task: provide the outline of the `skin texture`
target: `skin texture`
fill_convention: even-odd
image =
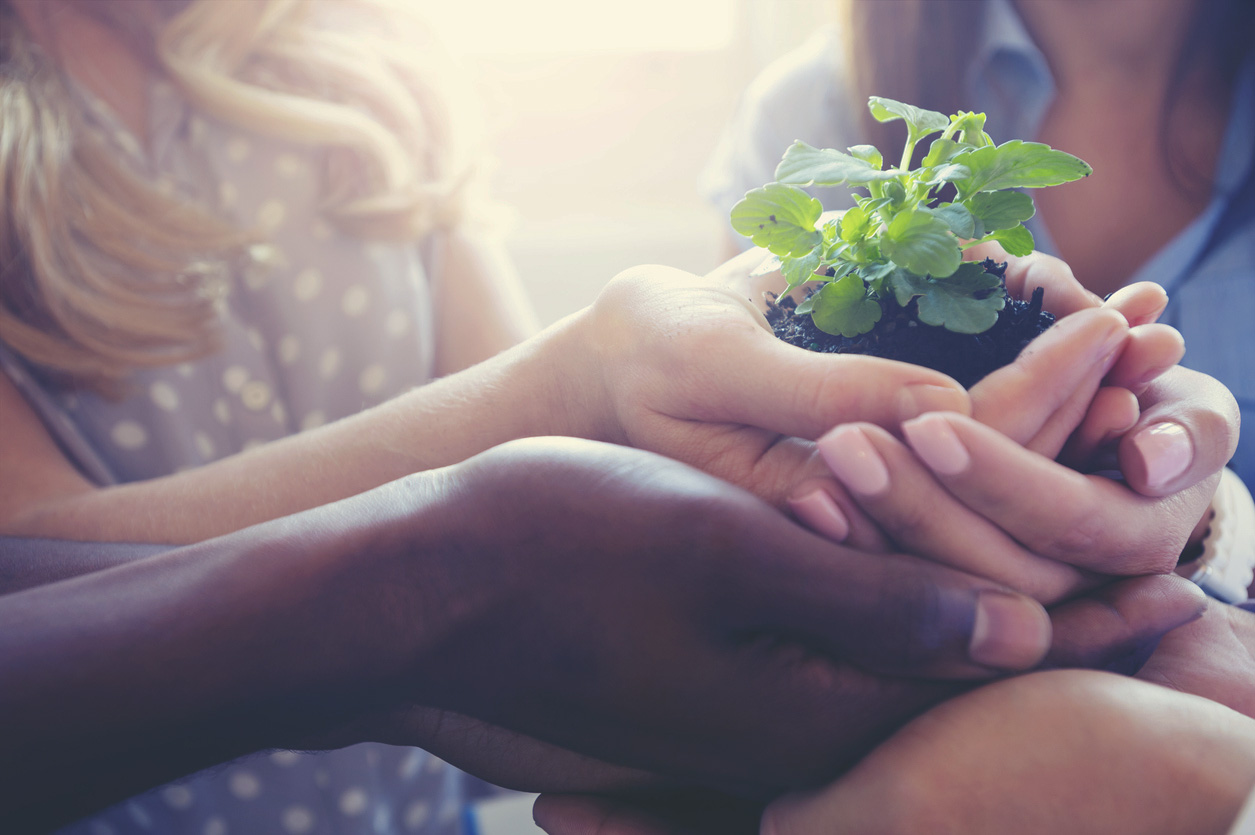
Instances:
[[[789,797],[770,806],[761,824],[764,835],[849,831],[883,834],[924,832],[951,833],[1218,833],[1225,833],[1255,780],[1255,722],[1214,702],[1106,674],[1076,671],[1035,674],[992,685],[943,705],[908,726],[839,781],[819,793]],[[1049,803],[1024,802],[1034,797],[1049,798]]]
[[[811,535],[747,492],[656,455],[573,439],[534,439],[506,445],[448,469],[413,476],[350,499],[192,546],[0,597],[0,712],[6,744],[0,754],[0,809],[6,819],[44,828],[198,768],[267,747],[324,748],[368,740],[420,745],[503,784],[534,790],[587,791],[656,785],[659,778],[762,798],[841,770],[925,707],[999,671],[971,660],[980,620],[1020,637],[1019,666],[1033,665],[1046,650],[1052,629],[1035,603],[986,581],[903,555],[867,556]],[[1095,610],[1081,603],[1053,614],[1060,645],[1083,642],[1100,664],[1198,614],[1195,588],[1176,578],[1152,578],[1157,590],[1138,582]],[[1016,632],[1015,620],[1038,626]]]

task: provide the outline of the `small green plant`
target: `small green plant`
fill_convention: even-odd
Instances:
[[[964,112],[950,116],[880,97],[869,98],[869,109],[878,122],[904,120],[908,135],[898,167],[884,168],[881,151],[867,144],[846,150],[818,149],[798,140],[787,150],[775,172],[775,182],[749,192],[730,212],[733,228],[773,254],[788,284],[782,296],[810,281],[823,285],[794,309],[795,315],[810,313],[816,327],[830,334],[852,337],[869,332],[883,316],[882,302],[905,307],[916,297],[919,322],[966,334],[982,333],[994,325],[1007,300],[1003,281],[976,262],[962,260],[963,249],[994,239],[1011,255],[1027,255],[1034,250],[1033,236],[1022,224],[1035,213],[1032,197],[1018,190],[1056,185],[1087,177],[1093,169],[1081,159],[1043,144],[1013,140],[997,146],[984,131],[985,114]],[[818,226],[825,208],[802,187],[843,185],[868,191],[854,194],[855,206]],[[917,145],[937,133],[918,169],[909,168]],[[952,185],[953,201],[943,202],[938,193]]]

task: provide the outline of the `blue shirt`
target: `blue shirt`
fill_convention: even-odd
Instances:
[[[1183,364],[1214,377],[1231,389],[1241,408],[1243,421],[1255,426],[1255,177],[1252,172],[1255,149],[1255,50],[1243,66],[1235,91],[1209,204],[1199,216],[1142,265],[1129,282],[1154,281],[1169,291],[1170,303],[1161,320],[1182,332],[1188,349]],[[844,81],[840,37],[829,28],[769,68],[749,86],[703,177],[703,188],[710,201],[725,212],[749,190],[771,181],[782,152],[797,138],[820,147],[844,148],[860,142],[857,117],[866,103],[854,101]],[[994,136],[1034,138],[1056,91],[1048,65],[1009,0],[987,0],[980,37],[965,79],[973,110],[986,112],[988,131]],[[1241,441],[1231,465],[1247,484],[1255,484],[1255,441]],[[851,202],[846,189],[814,189],[828,209],[847,207]],[[1036,218],[1029,223],[1040,251],[1057,252],[1047,228]]]

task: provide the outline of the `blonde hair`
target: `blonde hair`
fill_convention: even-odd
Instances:
[[[103,391],[116,391],[132,369],[182,362],[210,353],[217,346],[217,294],[226,274],[251,258],[252,231],[238,229],[143,178],[93,131],[87,130],[65,79],[5,9],[0,18],[0,341],[52,376]],[[330,223],[357,237],[408,240],[459,221],[470,169],[455,140],[438,52],[420,24],[401,4],[382,0],[262,0],[233,4],[228,15],[216,0],[194,0],[180,5],[148,35],[152,61],[195,106],[225,122],[296,143],[327,148],[321,209]]]

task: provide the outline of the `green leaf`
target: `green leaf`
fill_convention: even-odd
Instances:
[[[830,334],[838,334],[850,338],[870,331],[881,317],[882,313],[879,303],[867,297],[867,289],[862,279],[856,275],[851,274],[823,286],[812,298],[812,319],[818,328]]]
[[[961,262],[961,252],[957,239],[951,234],[947,222],[925,209],[904,211],[896,216],[886,230],[880,245],[881,251],[895,263],[919,275],[931,275],[937,278],[943,278],[952,274]]]
[[[1012,228],[1029,219],[1036,213],[1032,197],[1026,193],[1013,191],[975,193],[966,204],[971,213],[980,219],[987,231]]]
[[[952,159],[952,163],[966,165],[971,171],[971,177],[956,184],[960,194],[964,199],[978,192],[1020,188],[1036,188],[1056,185],[1080,179],[1092,173],[1090,166],[1075,156],[1051,148],[1045,144],[1013,140],[1000,145],[980,148],[960,154]]]
[[[912,297],[918,296],[918,315],[921,322],[959,333],[970,334],[982,333],[992,327],[1005,304],[1006,298],[1000,277],[986,272],[979,263],[965,261],[952,276],[942,281],[913,275],[903,270],[895,271],[888,280],[899,304],[905,307]]]
[[[898,174],[893,171],[883,171],[863,159],[832,149],[817,149],[801,141],[795,141],[785,153],[775,172],[775,178],[780,184],[834,186],[844,184],[855,186],[892,179]]]
[[[847,151],[856,158],[864,161],[876,169],[881,169],[883,166],[883,158],[881,153],[875,146],[869,145],[857,145],[848,148]]]
[[[951,232],[960,238],[969,239],[981,237],[983,233],[978,233],[976,226],[977,222],[972,213],[965,205],[952,203],[943,205],[931,210],[933,215],[944,221]]]
[[[984,113],[976,113],[964,111],[952,116],[952,125],[960,137],[960,143],[976,148],[982,147],[992,144],[992,140],[984,132],[986,117]]]
[[[869,109],[874,118],[881,123],[901,119],[906,122],[911,141],[917,141],[931,134],[945,130],[950,124],[950,118],[940,112],[924,109],[883,97],[871,96],[868,103]]]
[[[906,200],[906,192],[905,188],[901,182],[894,180],[885,184],[885,195],[890,199],[891,205],[902,205]]]
[[[1007,229],[1003,229],[993,232],[986,238],[998,241],[1010,255],[1019,256],[1025,256],[1030,254],[1034,251],[1035,242],[1031,233],[1028,229],[1022,226],[1018,226]]]
[[[938,138],[932,142],[928,154],[923,158],[921,165],[925,168],[934,167],[948,162],[954,155],[968,149],[952,139]]]
[[[840,236],[842,240],[851,241],[863,240],[871,230],[871,217],[860,207],[856,206],[844,212],[840,224]]]
[[[813,310],[815,297],[816,293],[810,296],[795,307],[794,312],[795,315],[801,315],[810,314]]]
[[[933,169],[922,169],[920,173],[920,180],[924,185],[933,186],[948,182],[953,182],[969,178],[971,174],[970,170],[965,166],[956,164],[947,164]]]
[[[800,188],[774,183],[748,192],[731,210],[731,224],[737,232],[750,238],[756,244],[781,257],[806,254],[820,242],[822,234],[814,228],[823,210],[821,203]]]
[[[797,287],[816,278],[815,273],[820,264],[820,246],[816,246],[810,253],[797,258],[790,258],[782,260],[782,273],[787,282],[787,286],[782,295],[787,294]]]

